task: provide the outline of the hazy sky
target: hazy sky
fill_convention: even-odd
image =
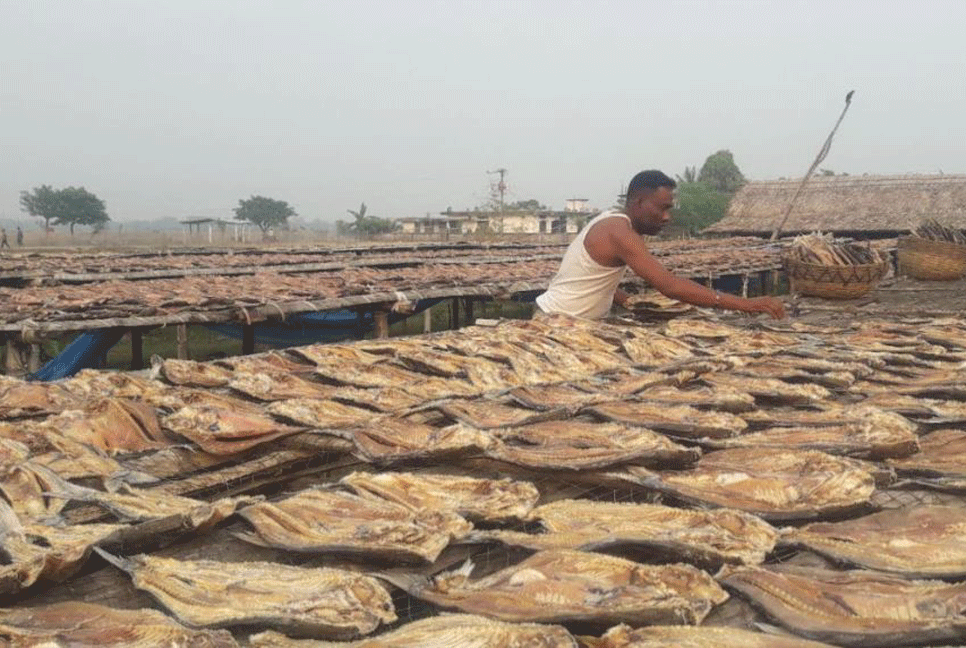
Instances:
[[[18,191],[42,184],[84,186],[105,200],[113,220],[204,215],[229,217],[238,200],[256,194],[287,200],[307,220],[343,218],[364,199],[376,216],[410,216],[482,204],[488,196],[489,169],[508,168],[509,200],[536,198],[559,209],[571,195],[605,208],[634,172],[649,167],[676,173],[727,147],[747,178],[762,179],[803,175],[837,117],[849,89],[857,95],[823,167],[851,173],[966,173],[966,0],[691,1],[301,0],[0,0],[0,215],[19,218]]]

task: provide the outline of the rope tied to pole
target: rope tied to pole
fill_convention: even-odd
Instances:
[[[789,204],[781,221],[773,232],[770,240],[777,240],[790,215],[794,205],[799,197],[808,181],[818,166],[825,158],[830,150],[833,139],[850,106],[854,90],[847,92],[845,100],[845,105],[832,130],[825,141],[817,156],[799,185]]]

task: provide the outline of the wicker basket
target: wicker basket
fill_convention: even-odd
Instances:
[[[900,271],[914,278],[924,280],[956,280],[966,274],[966,245],[943,241],[937,241],[914,236],[908,236],[899,238],[897,254]]]
[[[889,268],[889,260],[876,264],[854,265],[826,265],[805,263],[786,257],[783,262],[791,285],[791,291],[798,294],[834,299],[855,299],[863,296],[876,287]]]

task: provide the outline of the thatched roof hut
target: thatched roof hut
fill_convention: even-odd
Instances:
[[[934,218],[945,224],[966,229],[966,175],[907,175],[903,176],[824,176],[811,178],[797,201],[782,231],[783,235],[821,231],[853,236],[872,237],[894,236],[907,231],[926,218]],[[717,223],[703,230],[704,233],[723,235],[769,235],[780,222],[801,180],[790,180],[751,182],[740,189],[731,202],[725,217]]]

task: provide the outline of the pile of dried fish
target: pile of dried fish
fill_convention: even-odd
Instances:
[[[860,265],[877,264],[886,260],[882,253],[871,245],[852,242],[837,242],[831,234],[814,233],[795,237],[787,252],[788,258],[806,264],[835,266],[840,265]]]
[[[966,245],[966,234],[963,230],[947,226],[940,223],[934,219],[926,219],[919,224],[916,228],[912,230],[912,235],[918,237],[929,240],[949,242],[964,245]]]

